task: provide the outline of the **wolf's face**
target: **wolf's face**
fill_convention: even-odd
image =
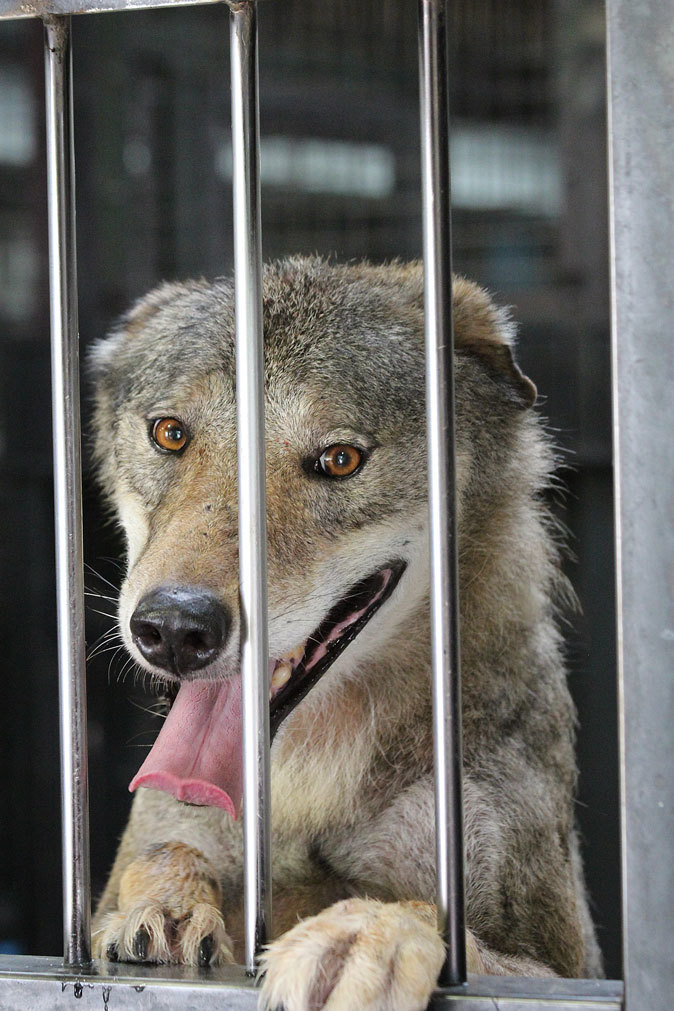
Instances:
[[[428,581],[422,281],[419,268],[330,267],[319,261],[290,261],[267,270],[264,291],[269,641],[273,726],[331,666],[333,679],[394,647],[404,648],[406,620],[425,603]],[[228,734],[238,715],[241,624],[238,590],[238,532],[233,290],[228,282],[165,286],[141,301],[97,352],[96,453],[105,486],[125,531],[129,569],[120,595],[119,626],[131,655],[157,678],[181,686],[177,720],[211,719],[214,706]],[[470,335],[498,382],[507,371],[508,397],[522,400],[528,390],[496,328],[502,322],[477,289],[465,286],[477,309],[491,312],[489,338],[476,310]],[[476,454],[470,431],[481,422],[479,401],[459,395],[458,474],[460,511]],[[457,362],[457,386],[470,392],[472,359]],[[184,798],[230,806],[216,794],[187,791]],[[142,783],[173,790],[174,782],[156,777]],[[238,788],[229,783],[224,791],[230,800]]]

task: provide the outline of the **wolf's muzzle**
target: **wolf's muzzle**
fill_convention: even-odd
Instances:
[[[213,593],[201,588],[161,586],[141,598],[130,620],[130,628],[133,640],[143,657],[151,664],[177,676],[182,676],[205,667],[217,658],[228,639],[232,623],[231,612]]]

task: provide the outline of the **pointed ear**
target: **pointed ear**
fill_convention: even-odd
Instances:
[[[206,282],[202,279],[195,279],[182,282],[175,281],[162,283],[134,303],[121,320],[121,325],[128,336],[132,337],[141,332],[150,320],[164,307],[181,295],[206,286]]]
[[[512,347],[515,328],[506,310],[495,305],[484,290],[463,278],[455,277],[453,284],[453,305],[454,341],[456,352],[474,354],[483,361],[496,377],[505,382],[512,396],[523,409],[533,406],[538,393],[533,382],[523,374],[514,359]]]
[[[88,369],[90,377],[96,381],[101,378],[108,368],[113,365],[120,350],[128,339],[135,338],[161,309],[182,294],[206,286],[206,282],[202,280],[193,280],[185,282],[164,282],[136,301],[131,307],[115,324],[106,336],[96,341],[88,354]]]

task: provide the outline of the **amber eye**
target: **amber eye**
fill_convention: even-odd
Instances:
[[[324,451],[317,462],[317,469],[319,468],[328,476],[338,478],[347,477],[355,473],[363,463],[364,453],[356,447],[345,444],[335,444]]]
[[[155,420],[152,427],[152,439],[162,450],[171,451],[179,451],[183,449],[187,443],[188,439],[188,433],[184,426],[178,419],[168,417]]]

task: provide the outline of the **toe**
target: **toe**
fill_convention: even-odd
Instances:
[[[150,943],[150,937],[147,931],[143,927],[135,933],[133,940],[132,947],[134,958],[142,962],[147,961]]]
[[[201,967],[209,966],[213,955],[213,939],[211,935],[209,935],[202,939],[199,945],[198,954],[198,965]]]
[[[224,921],[218,909],[207,903],[198,903],[193,909],[190,915],[179,924],[175,948],[177,952],[177,960],[186,964],[202,966],[233,963],[232,944],[226,932]]]
[[[119,950],[116,942],[111,942],[106,946],[105,953],[107,960],[111,962],[119,962]]]
[[[156,903],[143,906],[138,906],[127,915],[119,944],[120,955],[124,960],[164,964],[172,961],[171,957],[168,933],[172,925],[161,908]]]

